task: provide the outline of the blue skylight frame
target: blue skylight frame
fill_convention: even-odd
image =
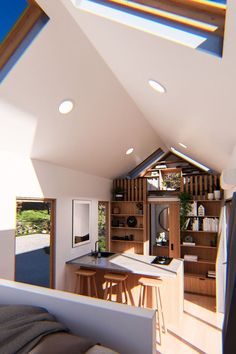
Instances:
[[[195,49],[203,51],[221,57],[223,53],[223,38],[211,33],[195,28],[191,28],[188,26],[176,23],[167,19],[159,18],[153,15],[137,11],[130,8],[125,8],[114,3],[109,3],[104,0],[71,0],[77,8],[125,25],[157,36],[183,45]]]
[[[4,40],[11,31],[14,26],[19,19],[27,8],[28,8],[29,4],[27,0],[1,0],[0,5],[0,44],[2,44]]]

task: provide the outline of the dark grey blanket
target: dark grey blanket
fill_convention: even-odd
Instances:
[[[38,307],[22,305],[16,305],[14,306],[0,306],[0,354],[26,354],[40,341],[42,337],[48,334],[63,331],[67,331],[67,328],[60,323],[56,321],[55,317],[48,313],[47,310]]]

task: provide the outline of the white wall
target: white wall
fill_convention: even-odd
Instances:
[[[235,193],[236,189],[236,145],[235,145],[230,155],[230,158],[228,163],[225,169],[222,171],[221,176],[221,186],[224,190],[224,195],[225,199],[228,199],[232,197],[234,191]]]
[[[1,168],[0,183],[0,278],[14,279],[14,246],[16,197],[33,197],[40,198],[44,197],[56,199],[56,262],[55,266],[56,274],[56,289],[64,289],[65,273],[65,262],[78,256],[89,252],[94,246],[98,233],[97,212],[98,200],[110,200],[111,180],[81,173],[77,171],[71,170],[45,162],[27,159],[19,156],[14,153],[0,151],[0,164]],[[91,243],[74,248],[72,248],[72,199],[84,199],[91,200],[92,204],[92,222]]]

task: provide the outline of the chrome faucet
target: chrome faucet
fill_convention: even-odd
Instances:
[[[95,253],[97,254],[99,251],[99,241],[98,239],[95,243]]]

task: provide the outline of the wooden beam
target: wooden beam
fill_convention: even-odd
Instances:
[[[19,20],[17,22],[12,30],[8,35],[0,46],[0,70],[2,69],[19,46],[26,37],[30,31],[44,13],[43,11],[34,1],[30,0],[29,5],[23,13]]]

